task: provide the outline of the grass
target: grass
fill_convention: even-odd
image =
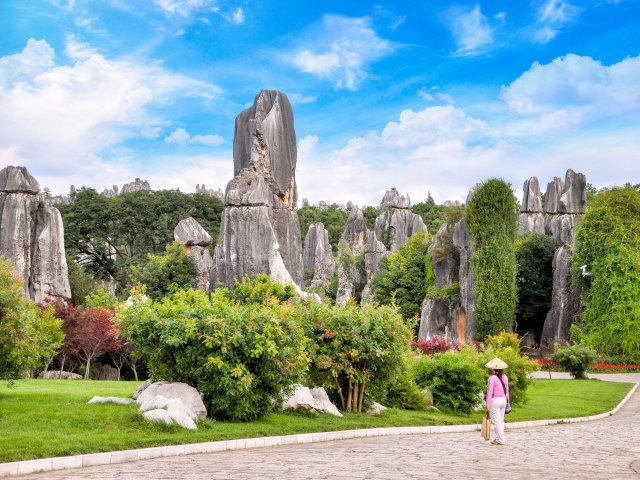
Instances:
[[[95,395],[108,396],[130,396],[139,384],[134,382],[118,382],[47,380],[21,380],[11,388],[5,383],[0,385],[0,462],[157,446],[289,434],[379,427],[466,424],[479,423],[482,413],[476,413],[470,416],[458,416],[442,412],[419,412],[390,409],[377,416],[346,414],[344,418],[304,413],[272,414],[260,421],[245,423],[202,421],[197,431],[190,431],[179,428],[147,423],[137,411],[136,405],[89,405],[85,402]],[[516,421],[586,416],[611,410],[629,391],[631,384],[613,383],[594,380],[538,380],[528,390],[528,400],[525,405],[515,406],[506,422]]]

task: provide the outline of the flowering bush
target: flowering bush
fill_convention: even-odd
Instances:
[[[431,338],[426,340],[420,340],[412,342],[412,346],[417,348],[421,350],[425,355],[432,355],[438,353],[443,353],[452,350],[458,350],[458,345],[449,343],[443,338],[439,336],[435,336]]]

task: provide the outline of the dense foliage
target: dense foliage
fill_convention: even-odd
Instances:
[[[596,358],[595,352],[590,348],[584,345],[578,344],[568,346],[556,346],[555,352],[550,358],[559,364],[562,369],[569,372],[575,379],[587,379],[586,372],[590,365]]]
[[[423,232],[418,232],[410,238],[406,244],[390,256],[382,258],[380,264],[380,274],[373,277],[373,284],[376,299],[383,304],[390,304],[394,303],[398,306],[403,317],[406,321],[412,323],[420,313],[422,302],[426,293],[427,271],[430,266],[431,260],[428,255],[429,241],[428,235]]]
[[[300,381],[307,368],[306,340],[302,329],[293,317],[291,304],[281,304],[274,300],[263,303],[240,303],[230,299],[221,288],[210,295],[203,291],[181,290],[159,301],[149,302],[139,292],[133,296],[133,305],[118,314],[121,327],[131,343],[138,349],[138,356],[146,362],[152,378],[184,382],[197,388],[203,395],[203,400],[211,417],[243,421],[258,419],[273,409],[274,403],[291,385]]]
[[[434,235],[445,221],[444,218],[444,214],[447,207],[441,205],[437,205],[429,192],[426,200],[413,205],[411,209],[412,212],[421,216],[431,235]]]
[[[303,242],[307,234],[310,225],[316,223],[321,222],[328,233],[330,243],[332,246],[333,252],[337,252],[338,245],[346,224],[349,212],[339,205],[335,203],[322,208],[315,206],[304,206],[298,210],[298,214],[301,230],[301,234]]]
[[[556,247],[553,238],[540,233],[528,233],[516,241],[516,256],[518,268],[517,276],[518,296],[518,302],[516,310],[517,326],[517,332],[523,335],[531,331],[535,334],[536,343],[539,344],[545,319],[551,305],[553,280],[552,262]]]
[[[490,179],[479,185],[466,208],[465,221],[471,235],[473,251],[471,261],[476,281],[475,285],[476,305],[475,311],[476,327],[475,339],[482,340],[487,336],[505,330],[510,331],[513,327],[517,302],[516,272],[517,268],[514,244],[518,226],[517,202],[509,185],[501,179]]]
[[[218,198],[204,194],[186,194],[176,190],[132,192],[110,197],[102,195],[92,189],[84,188],[74,193],[73,204],[57,206],[62,214],[65,227],[65,244],[69,257],[78,258],[84,267],[98,278],[106,280],[117,277],[120,270],[145,259],[148,253],[161,254],[168,243],[173,242],[173,230],[180,221],[190,216],[196,219],[213,238],[217,238],[223,204]]]
[[[13,264],[0,255],[0,378],[13,379],[23,376],[29,372],[34,372],[49,364],[63,340],[60,321],[54,317],[52,307],[46,307],[41,309],[33,302],[25,298],[21,282],[13,276]]]
[[[421,356],[415,365],[416,375],[416,382],[419,386],[429,388],[433,394],[434,402],[439,408],[451,410],[457,413],[470,414],[474,408],[481,402],[481,393],[485,383],[485,375],[483,369],[456,352],[437,353],[432,356]]]
[[[232,300],[242,303],[255,303],[262,304],[272,299],[274,299],[280,302],[284,302],[291,299],[297,295],[295,289],[291,284],[285,285],[272,281],[266,274],[260,274],[252,278],[244,277],[241,281],[236,283],[232,289],[224,290],[225,295]]]
[[[167,245],[164,255],[148,254],[146,259],[137,266],[132,264],[127,280],[122,282],[129,287],[139,283],[146,286],[147,294],[155,299],[161,298],[179,289],[195,287],[196,267],[192,259],[184,250],[183,246],[176,242]]]
[[[619,357],[629,363],[640,363],[640,192],[630,185],[601,192],[587,211],[577,229],[575,250],[572,258],[574,283],[582,290],[585,306],[583,314],[584,332],[584,342],[602,354]]]
[[[390,382],[394,381],[410,348],[411,331],[404,323],[396,308],[389,306],[378,306],[370,304],[360,307],[351,302],[344,307],[309,302],[301,305],[296,310],[307,336],[311,340],[310,347],[311,366],[310,377],[313,382],[335,392],[340,399],[342,410],[349,412],[362,412],[366,390],[370,388],[379,391],[385,391]]]

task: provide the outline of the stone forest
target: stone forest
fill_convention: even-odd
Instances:
[[[640,348],[640,303],[629,282],[640,284],[638,244],[640,193],[636,186],[593,189],[584,174],[569,169],[547,185],[543,194],[537,177],[524,179],[522,202],[514,197],[514,187],[496,177],[471,186],[466,202],[437,205],[431,197],[415,205],[392,185],[376,207],[303,202],[299,209],[296,179],[297,149],[293,110],[286,94],[264,89],[236,119],[233,149],[234,175],[223,193],[197,184],[196,194],[154,190],[143,180],[102,191],[71,187],[69,195],[54,197],[22,166],[9,166],[0,171],[0,251],[19,282],[22,298],[48,315],[51,332],[60,320],[65,337],[49,332],[49,347],[23,357],[17,345],[28,343],[19,333],[28,322],[8,335],[3,376],[74,375],[71,369],[87,378],[120,378],[121,373],[192,384],[201,391],[210,416],[244,420],[258,417],[271,408],[271,398],[288,384],[296,383],[309,360],[317,371],[307,379],[316,386],[326,386],[343,411],[360,411],[369,400],[393,401],[391,385],[376,391],[374,378],[391,378],[404,369],[401,361],[374,363],[398,344],[395,358],[411,344],[420,348],[440,342],[443,351],[481,343],[501,348],[503,340],[537,358],[563,345],[581,344],[605,358],[638,363]],[[108,312],[120,334],[92,349],[82,345],[96,332],[79,329],[95,311]],[[263,401],[245,393],[257,376],[252,355],[267,369],[266,355],[282,356],[275,364],[283,379],[262,387]],[[228,345],[221,338],[232,338],[247,334],[246,363],[227,364]],[[208,366],[195,372],[184,367],[186,351]],[[373,352],[366,362],[353,358],[343,366],[348,355],[364,356],[367,347]],[[261,307],[243,307],[257,298],[268,298]],[[304,352],[305,338],[316,339],[312,350]],[[198,357],[203,347],[223,352]],[[370,344],[346,348],[361,337]],[[260,337],[251,337],[253,325],[260,325]],[[215,383],[226,377],[226,388]],[[276,321],[277,331],[266,328]]]

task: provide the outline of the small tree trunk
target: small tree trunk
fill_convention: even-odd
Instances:
[[[359,389],[359,384],[355,382],[354,386],[353,403],[352,411],[355,413],[359,413],[358,409]]]
[[[351,379],[349,378],[348,383],[348,387],[347,408],[346,412],[350,412],[353,410],[352,409],[353,388]]]
[[[66,359],[66,355],[64,353],[62,356],[62,359],[60,367],[60,372],[58,376],[58,379],[61,379],[62,377],[62,372],[63,372]]]
[[[121,365],[117,367],[117,381],[120,381],[121,379],[121,371],[122,365]]]
[[[364,395],[365,391],[365,383],[362,383],[360,388],[358,404],[358,413],[362,413]]]
[[[90,369],[90,364],[91,358],[88,358],[87,360],[86,367],[85,371],[84,380],[88,380],[89,379]]]
[[[345,411],[345,401],[343,393],[337,378],[335,377],[333,377],[340,399],[341,403],[342,411]]]
[[[140,380],[138,378],[137,370],[134,362],[132,365],[131,363],[131,368],[134,374],[135,381],[136,381]]]

